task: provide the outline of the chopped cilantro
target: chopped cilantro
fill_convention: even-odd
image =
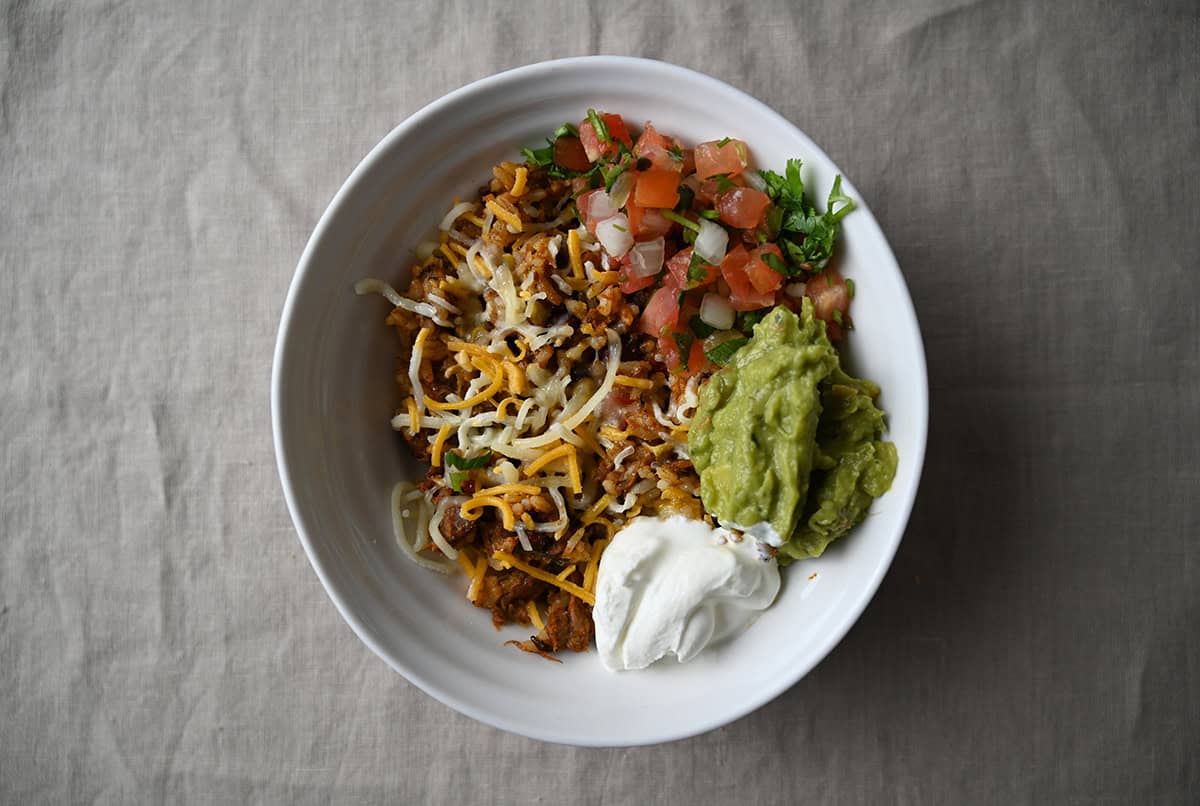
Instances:
[[[539,149],[523,148],[521,152],[522,156],[529,164],[541,167],[545,167],[553,164],[553,146],[547,146]]]
[[[767,312],[766,308],[757,310],[741,312],[737,314],[736,323],[737,328],[748,335],[752,334],[754,326],[764,318]]]
[[[668,155],[674,160],[678,162],[684,162],[685,156],[682,147],[675,145],[668,148]]]
[[[777,222],[779,235],[778,241],[789,265],[788,276],[796,276],[803,272],[823,269],[830,259],[840,228],[841,219],[855,207],[855,202],[841,190],[841,175],[836,177],[828,197],[826,212],[820,213],[805,198],[800,159],[789,159],[783,176],[769,170],[759,171],[767,186],[767,193],[779,210]],[[773,225],[773,211],[768,216],[768,228]]]
[[[788,273],[785,265],[781,258],[770,252],[764,252],[761,256],[762,261],[770,268],[782,275],[786,276]]]
[[[693,188],[687,185],[680,185],[678,189],[679,197],[679,202],[675,208],[681,210],[686,210],[690,209],[693,203],[695,195]]]
[[[613,186],[617,178],[626,171],[627,163],[622,163],[617,165],[611,170],[606,173],[601,166],[600,171],[603,177],[606,192],[611,192]]]
[[[558,138],[566,136],[578,136],[578,131],[571,123],[565,123],[553,132],[553,139],[557,140]]]
[[[730,362],[737,351],[747,344],[749,340],[745,338],[735,338],[723,342],[717,345],[705,353],[706,357],[713,363],[719,366],[725,366]]]
[[[713,209],[708,209],[699,211],[699,215],[709,220],[716,220],[720,218],[720,214],[717,210]]]
[[[695,243],[697,236],[697,231],[686,227],[683,231],[683,239],[685,243],[690,245]]]
[[[626,232],[628,231],[626,227],[613,223],[613,228],[622,232]]]
[[[833,321],[840,325],[844,324],[843,323],[843,317],[840,309],[835,309],[832,313],[832,317]]]
[[[690,350],[695,337],[690,332],[685,331],[673,333],[680,355],[680,365],[686,369],[688,365]]]
[[[592,124],[593,129],[600,143],[606,145],[612,141],[605,121],[598,115],[594,109],[588,109],[587,114],[588,121]]]
[[[846,279],[845,284],[847,288],[849,298],[852,299],[855,297],[856,290],[854,281],[851,279]]]
[[[692,315],[689,320],[689,327],[696,337],[703,339],[715,333],[717,329],[706,323],[697,315]]]
[[[726,145],[732,140],[727,136],[717,142],[717,147],[722,148]]]
[[[720,193],[726,192],[736,187],[735,183],[732,182],[727,174],[717,174],[709,178],[716,182],[717,191]]]
[[[698,234],[700,228],[699,224],[688,219],[672,210],[664,209],[660,211],[664,217],[684,227],[686,231],[691,231]]]
[[[703,283],[708,280],[710,264],[703,260],[699,254],[693,253],[690,260],[687,271],[687,278],[689,285],[698,285]]]
[[[455,469],[449,473],[451,486],[454,491],[461,492],[461,483],[469,477],[468,471],[485,467],[492,458],[491,450],[487,450],[483,454],[466,460],[454,451],[445,452],[444,459],[447,467]]]

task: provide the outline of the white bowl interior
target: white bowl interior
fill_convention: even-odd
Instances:
[[[442,577],[411,564],[392,541],[388,493],[397,480],[421,473],[388,423],[400,397],[393,380],[398,340],[382,323],[390,306],[379,297],[357,298],[351,284],[368,275],[404,284],[415,245],[433,228],[457,195],[467,196],[489,179],[491,165],[540,140],[564,121],[577,121],[588,107],[618,112],[637,125],[647,120],[691,143],[728,135],[746,139],[759,166],[781,170],[788,156],[804,159],[806,183],[823,199],[838,170],[808,138],[765,106],[714,79],[663,63],[610,57],[593,57],[534,65],[477,82],[426,108],[392,132],[358,167],[324,215],[300,262],[285,309],[275,360],[273,412],[281,477],[296,526],[314,567],[345,618],[369,646],[416,685],[463,713],[508,730],[551,741],[607,745],[656,742],[686,736],[723,724],[765,703],[799,679],[837,643],[866,605],[890,563],[911,509],[924,452],[928,403],[924,358],[915,316],[898,266],[878,226],[851,183],[842,181],[861,208],[845,219],[840,267],[857,285],[849,359],[854,370],[878,382],[901,462],[893,487],[856,531],[818,559],[789,567],[778,602],[746,633],[688,664],[662,663],[644,672],[616,674],[604,670],[596,654],[564,654],[560,666],[503,646],[504,639],[528,637],[529,628],[492,629],[489,612],[468,605],[463,576]]]

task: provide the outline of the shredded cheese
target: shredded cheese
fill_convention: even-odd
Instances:
[[[559,588],[591,605],[595,605],[595,594],[573,583],[564,580],[560,580],[554,575],[546,571],[523,562],[507,552],[498,551],[493,554],[493,558],[521,571],[534,578]]]
[[[542,487],[531,484],[508,483],[482,489],[476,493],[476,497],[508,494],[539,495],[542,491]]]
[[[469,409],[489,399],[499,392],[505,381],[505,375],[501,373],[496,373],[492,380],[491,385],[485,390],[463,401],[453,402],[437,401],[426,396],[424,400],[427,407],[439,411],[449,411],[459,409]]]
[[[574,572],[577,566],[573,564],[568,567],[562,571],[556,574],[556,578],[560,580],[560,581],[568,579]]]
[[[573,229],[568,233],[568,253],[573,272],[574,279],[581,280],[586,280],[582,263],[580,238],[577,230]]]
[[[595,520],[613,501],[612,497],[606,493],[597,500],[586,512],[584,516],[585,523]]]
[[[544,632],[545,626],[537,607],[533,601],[527,601],[527,609],[531,622],[536,629]]]
[[[622,375],[617,375],[614,379],[614,384],[617,385],[649,390],[654,388],[654,384],[651,380]]]
[[[520,197],[525,193],[528,176],[528,169],[524,166],[519,166],[516,170],[514,183],[509,195],[513,197]]]
[[[405,400],[405,404],[409,420],[409,434],[417,434],[420,424],[420,416],[418,412],[418,405],[414,397],[410,397]]]
[[[485,206],[495,217],[508,225],[516,232],[522,232],[524,227],[523,223],[521,219],[514,209],[509,209],[494,199],[490,199],[486,202]]]
[[[584,576],[584,588],[591,593],[595,590],[601,556],[608,543],[608,539],[602,539],[593,544],[592,551]]]
[[[512,531],[515,521],[515,516],[511,507],[504,499],[498,496],[491,495],[487,496],[475,496],[460,506],[460,514],[463,519],[471,521],[476,520],[482,515],[481,509],[487,505],[497,509],[501,512],[503,528]]]
[[[569,453],[574,452],[574,447],[568,444],[564,444],[557,447],[544,453],[537,459],[530,463],[525,469],[525,475],[530,476],[535,474],[544,467],[556,460],[565,456]]]
[[[452,426],[449,423],[441,427],[433,441],[431,449],[431,463],[432,467],[440,467],[445,442],[452,430]]]

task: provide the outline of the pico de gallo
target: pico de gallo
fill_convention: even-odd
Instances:
[[[842,190],[840,175],[835,179],[822,212],[806,198],[800,159],[787,160],[783,175],[767,169],[754,170],[748,143],[729,136],[688,147],[648,122],[637,136],[620,114],[590,110],[578,125],[565,124],[552,134],[544,148],[523,150],[527,163],[574,182],[577,218],[600,243],[620,274],[620,288],[625,294],[645,296],[637,329],[658,339],[658,358],[672,372],[692,374],[726,364],[747,339],[755,323],[777,304],[799,311],[803,297],[811,298],[816,317],[824,321],[831,341],[838,343],[853,326],[849,310],[855,286],[829,264],[842,220],[856,205]]]

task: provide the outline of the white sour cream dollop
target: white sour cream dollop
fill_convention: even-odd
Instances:
[[[675,515],[666,519],[639,517],[617,533],[602,555],[596,585],[596,603],[593,611],[596,639],[602,662],[611,670],[641,669],[668,655],[674,655],[681,663],[690,660],[706,646],[740,632],[774,601],[781,583],[776,559],[751,535],[739,539],[728,530],[711,528],[701,521]]]

